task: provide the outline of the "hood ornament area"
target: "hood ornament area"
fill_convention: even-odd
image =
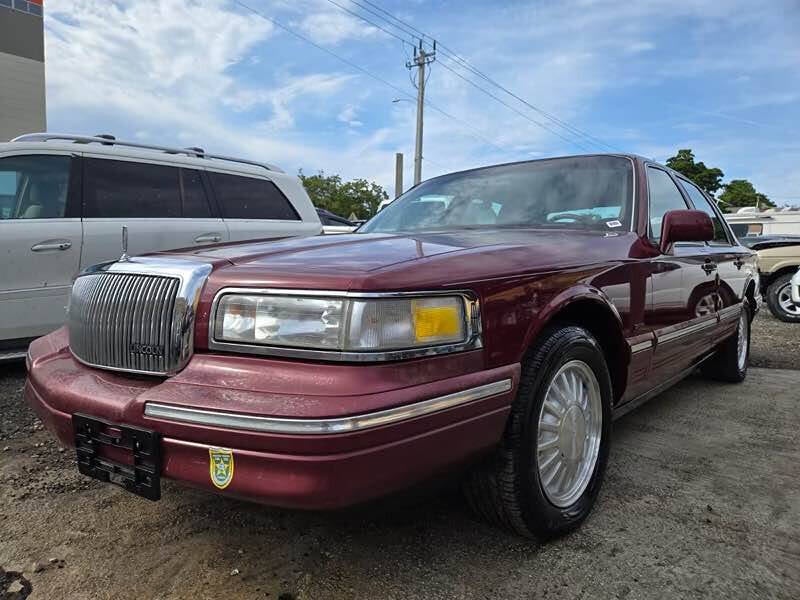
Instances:
[[[128,262],[130,258],[128,254],[128,226],[122,226],[122,254],[118,260],[118,262]]]

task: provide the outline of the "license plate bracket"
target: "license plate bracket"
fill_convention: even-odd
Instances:
[[[82,414],[77,413],[72,416],[73,431],[79,472],[90,477],[122,487],[132,493],[154,501],[160,499],[161,493],[160,479],[162,458],[161,453],[161,435],[157,432],[132,426],[119,424]],[[101,450],[104,446],[117,448],[131,455],[131,464],[126,464],[112,460],[101,455]]]

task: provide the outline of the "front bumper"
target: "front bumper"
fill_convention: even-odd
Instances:
[[[328,509],[351,505],[404,488],[466,461],[495,446],[501,438],[519,376],[519,364],[484,370],[480,351],[387,365],[313,365],[302,362],[216,355],[196,355],[184,371],[170,379],[130,377],[81,365],[69,352],[65,331],[61,330],[31,344],[25,398],[46,425],[65,445],[74,446],[72,415],[78,412],[111,422],[156,431],[161,437],[161,476],[218,492],[210,474],[210,449],[223,448],[233,452],[233,476],[223,493],[279,506],[312,509]]]

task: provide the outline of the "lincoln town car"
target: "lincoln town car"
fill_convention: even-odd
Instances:
[[[761,303],[755,253],[740,245],[712,198],[683,176],[640,156],[585,155],[492,166],[435,177],[415,186],[352,234],[272,241],[247,241],[128,257],[84,270],[73,283],[66,326],[30,344],[25,398],[60,443],[75,448],[79,471],[155,501],[165,478],[239,498],[295,509],[331,509],[355,504],[457,473],[470,505],[486,520],[540,541],[573,529],[587,517],[599,493],[609,455],[613,420],[697,370],[714,379],[737,383],[747,375],[751,322]]]

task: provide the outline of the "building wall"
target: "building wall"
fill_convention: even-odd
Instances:
[[[0,141],[5,141],[23,133],[46,130],[45,70],[44,63],[44,43],[42,9],[42,0],[0,0]]]

